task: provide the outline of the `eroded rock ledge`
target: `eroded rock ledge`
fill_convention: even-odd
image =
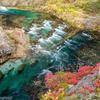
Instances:
[[[25,47],[27,44],[25,39],[24,32],[22,29],[14,28],[16,29],[7,30],[3,30],[0,26],[0,64],[1,64],[10,59],[20,58],[25,56],[26,55],[25,52]]]

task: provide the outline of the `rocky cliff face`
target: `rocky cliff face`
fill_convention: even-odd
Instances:
[[[36,4],[42,4],[47,0],[0,0],[0,5],[5,6],[32,6]]]
[[[4,32],[2,28],[0,26],[0,63],[2,63],[9,59],[9,58],[13,53],[15,50],[14,44]]]
[[[0,64],[1,64],[10,59],[20,58],[25,56],[25,47],[28,43],[27,44],[25,39],[23,30],[21,29],[16,28],[11,30],[3,30],[0,26]]]

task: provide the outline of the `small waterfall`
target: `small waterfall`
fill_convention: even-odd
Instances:
[[[53,22],[45,20],[42,24],[41,28],[40,26],[39,28],[37,24],[33,24],[32,28],[30,28],[30,31],[28,33],[30,37],[31,41],[35,42],[38,41],[39,38],[46,38],[48,35],[51,30],[52,32],[52,28],[51,23]]]
[[[39,27],[35,24],[33,24],[33,25],[29,32],[28,33],[30,37],[31,41],[39,43],[37,44],[40,45],[43,49],[50,50],[57,47],[58,46],[62,43],[64,42],[64,36],[68,34],[67,33],[63,31],[66,27],[67,26],[62,24],[57,26],[58,27],[54,29],[52,25],[53,23],[53,21],[45,20],[42,24],[42,25],[43,26]],[[53,34],[49,37],[47,36],[52,33]]]
[[[65,27],[61,27],[59,25],[54,31],[52,35],[53,36],[48,37],[50,38],[45,39],[41,38],[40,40],[39,38],[39,42],[41,46],[47,49],[54,49],[52,48],[56,47],[62,43],[63,43],[64,39],[64,37],[67,33],[63,31],[63,28]]]

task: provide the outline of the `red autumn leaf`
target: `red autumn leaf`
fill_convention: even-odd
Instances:
[[[87,90],[91,93],[92,93],[94,89],[92,89],[94,88],[88,85],[84,85],[83,88]]]
[[[82,77],[91,73],[93,69],[93,67],[91,66],[84,66],[80,68],[79,67],[78,74],[81,78]]]
[[[92,71],[93,73],[100,70],[100,63],[97,63],[95,67],[95,69],[94,67]]]
[[[100,79],[96,79],[94,82],[94,86],[96,87],[100,87]]]
[[[64,75],[64,79],[68,84],[72,84],[75,85],[79,82],[78,78],[77,73],[74,73],[68,72]]]
[[[70,96],[76,93],[75,89],[74,91],[72,91],[67,95]]]
[[[47,80],[52,78],[54,76],[53,73],[50,72],[45,75],[45,79],[43,80],[47,81]]]
[[[96,64],[96,67],[100,67],[100,62]]]

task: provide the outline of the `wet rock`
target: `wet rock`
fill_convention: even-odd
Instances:
[[[0,70],[0,81],[2,79],[4,75],[3,74]]]
[[[23,65],[20,65],[18,69],[18,73],[20,73],[24,70],[25,66],[25,64],[21,64]]]

